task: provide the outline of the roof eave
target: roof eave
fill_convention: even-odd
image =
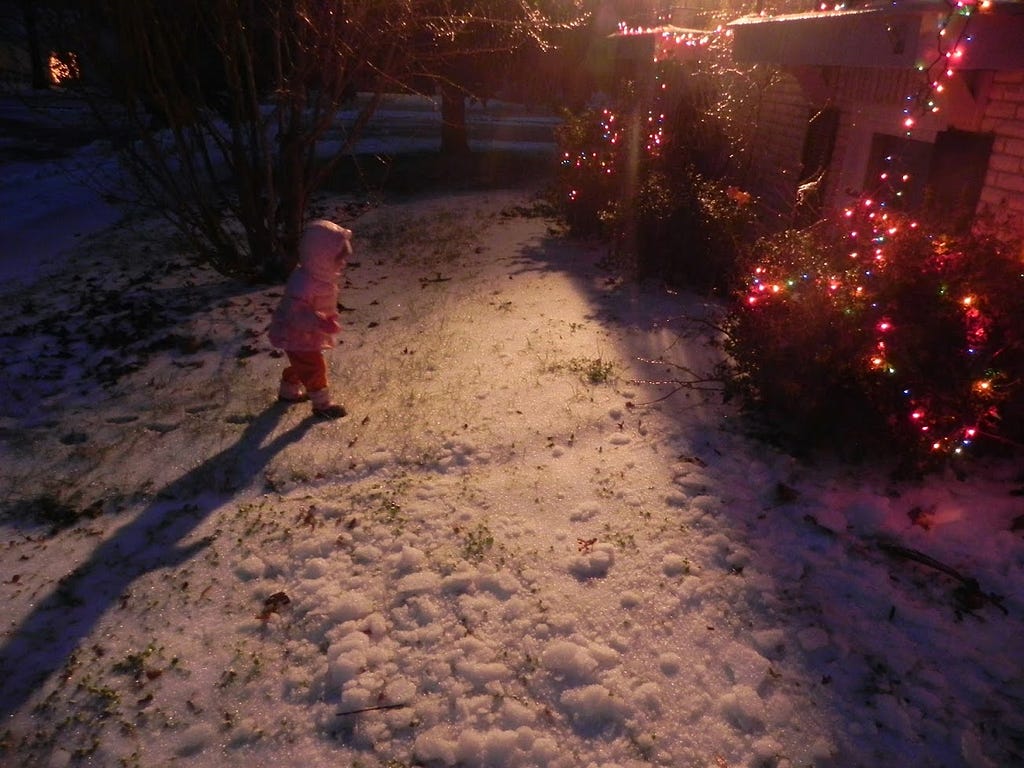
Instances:
[[[939,30],[943,22],[948,21],[951,32],[958,35],[962,26],[969,32],[969,43],[961,45],[962,55],[956,62],[956,69],[1024,70],[1024,9],[1019,6],[995,6],[990,12],[975,12],[967,16],[950,17],[948,6],[931,3],[906,4],[838,11],[740,18],[727,25],[733,35],[733,57],[742,63],[769,63],[787,67],[808,66],[840,66],[909,69],[928,65],[942,55],[939,49]]]

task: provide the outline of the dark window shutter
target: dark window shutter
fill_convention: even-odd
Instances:
[[[934,145],[925,195],[925,204],[928,212],[942,215],[944,219],[954,221],[961,227],[969,226],[980,198],[987,172],[995,136],[988,133],[979,133],[950,129],[938,134]]]

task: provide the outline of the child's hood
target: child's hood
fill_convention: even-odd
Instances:
[[[299,247],[299,263],[306,272],[319,279],[332,280],[339,274],[344,262],[336,257],[343,251],[347,254],[351,252],[350,240],[352,235],[352,231],[327,220],[313,220],[305,228]]]

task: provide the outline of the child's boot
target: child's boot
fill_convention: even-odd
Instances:
[[[278,400],[284,402],[291,403],[302,402],[308,399],[305,386],[300,382],[291,382],[282,380],[279,387]]]
[[[314,415],[326,419],[338,419],[344,417],[347,413],[346,409],[341,405],[331,401],[329,389],[325,388],[308,393],[311,401]]]

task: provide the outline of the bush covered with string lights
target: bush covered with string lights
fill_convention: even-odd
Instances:
[[[743,106],[756,103],[758,86],[770,82],[729,62],[722,28],[713,33],[655,37],[655,65],[646,84],[621,91],[616,106],[569,117],[558,136],[562,156],[556,196],[574,235],[606,234],[633,255],[639,276],[656,274],[682,286],[739,296],[724,328],[730,363],[722,371],[727,394],[738,397],[778,441],[801,454],[832,452],[849,459],[895,458],[916,470],[996,445],[1024,446],[1024,278],[1019,243],[1008,243],[981,232],[943,234],[955,218],[948,210],[939,221],[922,224],[888,206],[900,196],[888,171],[879,178],[895,197],[861,200],[832,221],[772,235],[750,248],[756,222],[754,201],[731,180],[742,178],[755,126]],[[912,137],[921,115],[938,113],[943,94],[971,42],[971,18],[991,5],[973,0],[950,1],[936,29],[937,53],[932,62],[922,62],[894,131]],[[703,55],[682,65],[663,56],[665,46],[701,47]]]
[[[1024,270],[1017,256],[1018,246],[983,234],[944,235],[867,198],[844,211],[837,221],[827,221],[805,231],[791,230],[765,240],[748,268],[748,283],[728,323],[728,351],[731,356],[730,391],[739,396],[779,441],[806,454],[827,449],[849,459],[898,458],[917,468],[977,450],[978,446],[1024,443]]]
[[[639,277],[658,277],[672,284],[706,292],[728,293],[736,273],[736,260],[756,222],[752,196],[689,161],[694,133],[686,131],[682,123],[651,112],[631,118],[609,108],[568,116],[557,132],[562,158],[554,197],[573,236],[606,236],[631,257]]]
[[[591,109],[577,114],[567,113],[555,132],[561,155],[558,178],[553,193],[553,201],[563,217],[572,235],[578,237],[604,236],[608,234],[607,214],[617,197],[620,181],[617,174],[622,164],[617,132],[613,133],[615,127],[615,114],[610,110]]]
[[[747,155],[749,120],[737,120],[738,100],[727,96],[753,87],[749,81],[739,79],[734,66],[727,67],[727,49],[721,36],[711,33],[697,40],[687,36],[658,39],[658,46],[706,46],[706,58],[692,63],[657,58],[643,76],[617,84],[613,105],[568,115],[556,133],[562,159],[553,196],[573,235],[610,237],[620,256],[627,257],[640,277],[658,277],[680,287],[725,294],[733,287],[738,254],[749,241],[756,222],[754,200],[735,184]]]

